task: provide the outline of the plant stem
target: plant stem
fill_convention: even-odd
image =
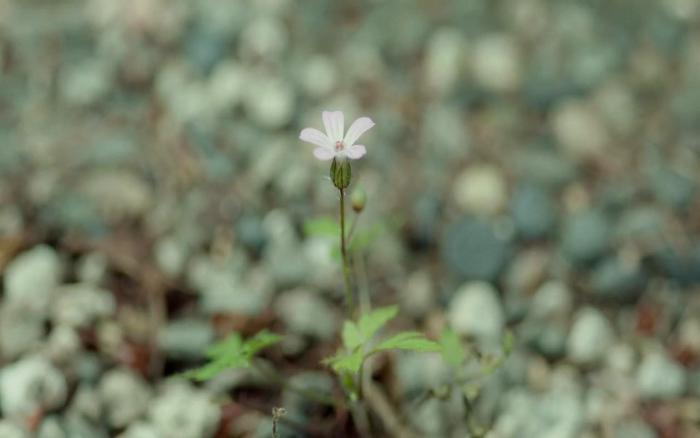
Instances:
[[[350,263],[347,252],[345,225],[345,190],[340,187],[340,239],[343,273],[346,299],[347,311],[349,317],[352,318],[354,311],[354,303],[351,286],[350,275]]]

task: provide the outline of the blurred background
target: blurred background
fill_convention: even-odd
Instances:
[[[283,405],[300,427],[289,427],[288,436],[332,436],[334,419],[325,411],[236,371],[201,387],[167,377],[200,363],[205,347],[234,329],[248,335],[266,327],[286,335],[285,341],[265,357],[302,386],[333,387],[334,381],[318,360],[333,353],[343,313],[340,271],[334,253],[337,240],[308,225],[337,215],[337,192],[328,179],[327,163],[318,162],[297,135],[303,127],[322,128],[321,110],[344,110],[347,123],[369,115],[377,125],[362,137],[369,154],[353,164],[354,182],[368,192],[368,203],[357,224],[369,241],[354,265],[374,305],[401,304],[400,327],[422,329],[435,338],[446,325],[486,350],[512,328],[517,346],[503,367],[484,382],[473,409],[494,437],[547,437],[680,438],[700,436],[700,202],[697,195],[700,164],[700,4],[695,0],[467,0],[463,1],[125,0],[54,1],[0,0],[0,437],[270,437],[269,408]],[[422,437],[466,436],[460,400],[412,404],[418,394],[447,380],[449,371],[439,357],[412,354],[384,357],[375,372],[395,407]]]

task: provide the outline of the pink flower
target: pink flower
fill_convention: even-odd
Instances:
[[[357,159],[366,154],[366,149],[364,145],[355,144],[360,136],[375,125],[373,121],[367,117],[361,117],[354,121],[344,136],[344,114],[340,111],[323,111],[322,116],[326,132],[325,134],[318,130],[313,128],[306,128],[301,131],[299,138],[304,141],[319,146],[313,150],[314,156],[320,160],[330,160],[336,157],[341,158],[346,157],[352,159]]]

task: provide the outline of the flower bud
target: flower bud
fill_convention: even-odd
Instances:
[[[356,213],[360,213],[364,209],[366,202],[366,193],[363,188],[357,186],[351,195],[351,204],[353,209]]]
[[[333,183],[338,189],[344,189],[348,187],[350,183],[351,179],[351,166],[349,160],[345,159],[341,159],[333,158],[330,169],[330,176]]]

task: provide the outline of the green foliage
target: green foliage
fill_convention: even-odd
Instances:
[[[209,361],[202,366],[182,373],[180,376],[197,381],[205,381],[214,377],[225,370],[239,368],[246,368],[250,366],[252,358],[259,352],[264,349],[281,341],[282,336],[264,330],[243,341],[239,333],[234,333],[225,339],[215,344],[207,350],[206,355]]]
[[[441,352],[444,359],[453,369],[459,369],[466,358],[466,352],[457,334],[452,330],[448,328],[443,331],[440,341]]]
[[[442,350],[440,344],[429,340],[421,333],[413,331],[399,333],[387,339],[380,341],[371,349],[370,345],[376,334],[399,313],[397,305],[377,309],[362,315],[357,322],[345,321],[342,331],[343,350],[331,358],[324,360],[324,364],[328,365],[339,374],[343,375],[343,373],[357,374],[360,370],[365,359],[371,355],[382,351],[396,349],[420,352],[434,352]]]
[[[416,332],[401,332],[388,339],[381,342],[372,350],[376,352],[386,350],[394,349],[409,350],[419,352],[434,352],[442,350],[440,344],[426,339],[422,333]]]
[[[338,237],[340,232],[340,226],[338,222],[332,218],[328,217],[318,217],[306,221],[304,224],[304,233],[308,236]]]

